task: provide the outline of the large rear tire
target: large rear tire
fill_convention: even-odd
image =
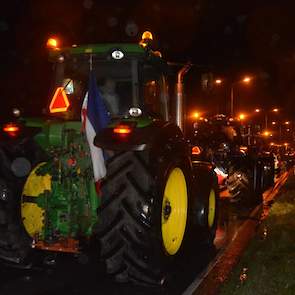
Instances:
[[[147,152],[123,152],[112,157],[107,163],[107,176],[102,186],[102,202],[99,211],[99,221],[98,230],[101,243],[101,254],[106,266],[107,273],[113,276],[116,281],[122,282],[131,281],[146,284],[163,284],[165,280],[166,270],[173,259],[181,255],[187,238],[186,234],[188,207],[188,192],[187,187],[189,183],[187,168],[183,160],[179,158],[160,160],[156,165],[149,156]]]
[[[0,203],[0,260],[11,263],[27,265],[29,263],[28,258],[31,248],[31,239],[24,229],[21,213],[21,196],[25,182],[32,169],[40,160],[45,158],[44,154],[39,147],[32,140],[24,140],[20,143],[17,142],[10,146],[5,144],[0,150],[0,157],[1,161],[0,174],[0,188],[1,192]]]

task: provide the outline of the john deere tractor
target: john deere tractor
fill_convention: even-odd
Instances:
[[[216,232],[218,208],[218,192],[217,179],[211,164],[205,161],[192,161],[191,150],[184,131],[184,103],[183,84],[184,76],[191,66],[170,64],[163,59],[160,53],[152,50],[149,41],[152,37],[147,32],[140,44],[101,44],[58,48],[54,40],[50,41],[49,59],[53,63],[54,77],[46,115],[39,118],[26,118],[14,109],[15,118],[1,126],[0,158],[0,256],[2,260],[17,264],[29,263],[31,253],[36,249],[52,252],[83,253],[89,243],[94,243],[106,267],[106,272],[117,281],[150,284],[162,284],[170,268],[186,255],[191,255],[199,243],[212,245]],[[85,95],[90,99],[90,91],[88,83],[90,73],[94,75],[99,97],[109,120],[106,125],[100,128],[92,142],[87,142],[87,133],[81,121],[81,111]],[[98,166],[104,165],[107,173],[94,184],[93,172]],[[90,144],[101,151],[103,161],[92,161]],[[90,116],[89,103],[87,108],[82,111],[82,115]]]

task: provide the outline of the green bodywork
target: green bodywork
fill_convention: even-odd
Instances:
[[[40,127],[40,132],[35,137],[35,141],[41,146],[48,156],[46,164],[41,166],[36,172],[37,175],[44,175],[49,174],[51,177],[51,191],[46,191],[38,197],[36,202],[40,208],[44,209],[45,213],[45,225],[39,239],[46,241],[50,241],[68,237],[76,238],[82,236],[92,236],[93,228],[97,221],[97,210],[99,206],[99,197],[96,192],[93,180],[93,175],[90,154],[87,142],[84,133],[81,132],[81,122],[71,122],[50,120],[44,121],[37,119],[26,119],[25,124],[29,127]]]
[[[45,211],[45,219],[43,231],[37,239],[47,241],[56,241],[62,238],[67,238],[90,237],[94,230],[99,217],[97,213],[100,203],[100,197],[96,193],[93,176],[92,164],[88,144],[85,135],[82,131],[82,127],[81,122],[76,121],[44,120],[36,118],[25,119],[25,125],[28,127],[40,128],[40,132],[35,135],[34,139],[42,148],[48,156],[46,164],[41,166],[36,172],[37,175],[44,175],[49,174],[51,177],[51,191],[46,191],[36,198],[37,205]],[[112,121],[107,128],[112,128],[120,123],[134,122],[137,128],[142,128],[151,124],[153,120],[150,118],[128,118],[120,120]]]

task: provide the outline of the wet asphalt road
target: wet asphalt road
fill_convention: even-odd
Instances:
[[[56,263],[53,265],[48,265],[44,266],[43,262],[44,256],[44,252],[36,253],[35,264],[33,269],[27,270],[19,270],[0,265],[0,295],[56,295],[61,294],[66,295],[70,294],[73,295],[108,294],[112,295],[117,294],[179,294],[183,294],[187,288],[208,266],[227,246],[234,238],[243,222],[248,219],[253,208],[244,209],[233,203],[230,203],[228,198],[222,198],[218,230],[215,242],[215,246],[210,249],[200,247],[193,250],[194,255],[182,261],[169,273],[169,277],[166,285],[161,287],[140,287],[129,284],[117,284],[111,281],[105,274],[103,266],[95,256],[90,261],[82,263],[77,259],[73,259],[72,255],[57,255],[55,258]]]

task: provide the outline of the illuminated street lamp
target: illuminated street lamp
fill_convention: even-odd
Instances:
[[[195,119],[199,119],[200,117],[200,113],[198,112],[194,112],[192,115],[193,118]]]
[[[244,77],[242,81],[246,83],[250,82],[251,80],[251,78],[247,76],[245,77]]]
[[[239,83],[243,82],[243,83],[247,84],[252,80],[249,76],[245,76],[242,80],[239,80],[235,82],[232,82],[230,88],[230,111],[231,117],[234,117],[234,86],[238,84]]]
[[[222,82],[222,80],[220,79],[216,79],[215,82],[217,84],[221,84]]]
[[[239,113],[239,118],[241,121],[245,119],[246,117],[246,115],[242,113],[240,115]]]
[[[259,113],[262,111],[264,112],[265,130],[266,129],[268,128],[268,114],[269,112],[278,113],[279,111],[279,109],[278,108],[274,108],[269,111],[257,108],[254,111],[254,112]],[[272,125],[276,125],[276,122],[274,121],[271,122]]]

